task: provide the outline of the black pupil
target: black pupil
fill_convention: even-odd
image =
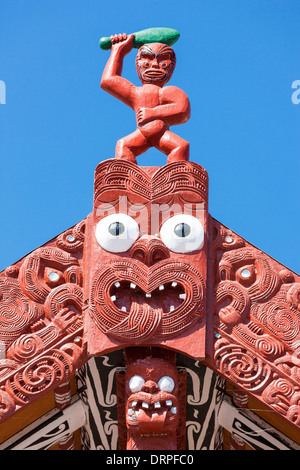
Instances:
[[[187,237],[190,233],[190,227],[188,224],[182,223],[180,223],[176,225],[174,229],[175,234],[179,237]]]
[[[123,233],[125,229],[124,225],[120,222],[113,222],[109,227],[109,231],[112,235],[117,236]]]

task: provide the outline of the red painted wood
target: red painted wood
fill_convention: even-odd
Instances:
[[[169,130],[170,126],[184,123],[190,118],[190,104],[187,96],[182,90],[174,86],[163,87],[171,78],[176,62],[175,51],[168,45],[159,43],[145,44],[139,48],[136,59],[136,66],[138,75],[142,83],[142,87],[137,87],[121,76],[124,57],[132,50],[135,36],[123,34],[110,37],[112,41],[111,53],[103,74],[100,86],[106,91],[123,102],[136,112],[137,128],[134,132],[118,141],[116,147],[115,157],[119,159],[125,159],[136,163],[136,157],[151,147],[155,147],[168,156],[167,163],[189,159],[189,143]]]

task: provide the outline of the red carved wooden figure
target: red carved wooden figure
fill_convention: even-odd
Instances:
[[[178,384],[178,373],[176,367],[170,362],[162,359],[149,357],[145,359],[138,359],[127,367],[125,378],[126,422],[128,433],[127,449],[131,450],[160,449],[177,450],[177,436],[176,434],[179,421]]]
[[[0,422],[9,419],[12,415],[54,389],[58,408],[70,405],[69,379],[90,357],[103,355],[116,350],[124,350],[125,375],[119,371],[117,390],[120,449],[178,450],[185,447],[186,374],[176,368],[176,356],[187,355],[199,361],[234,385],[234,404],[247,406],[248,397],[257,400],[298,431],[300,424],[300,278],[208,215],[208,177],[204,168],[189,161],[189,143],[168,130],[170,126],[186,122],[191,114],[189,100],[183,91],[173,86],[165,86],[171,78],[176,62],[175,54],[169,43],[153,42],[141,45],[136,56],[136,69],[143,86],[137,87],[121,76],[124,56],[133,48],[134,36],[118,35],[111,37],[112,49],[101,82],[102,88],[132,108],[136,112],[137,130],[117,142],[115,158],[98,164],[95,174],[93,212],[83,221],[29,254],[0,273]],[[161,168],[136,166],[136,157],[153,146],[167,155],[167,165]],[[61,448],[72,448],[74,439],[69,436]],[[231,441],[237,449],[244,445],[236,438]]]
[[[95,177],[94,212],[88,217],[85,256],[85,291],[87,308],[85,312],[85,335],[89,354],[96,355],[131,345],[152,345],[172,348],[198,358],[204,357],[205,351],[207,238],[206,234],[207,214],[207,174],[201,166],[187,162],[175,162],[160,168],[140,168],[128,161],[112,159],[99,165]]]
[[[190,118],[190,104],[187,96],[182,90],[174,86],[163,87],[170,80],[176,63],[175,51],[166,44],[160,43],[144,44],[138,51],[136,59],[136,66],[138,75],[142,83],[142,87],[137,87],[121,76],[124,56],[130,52],[133,46],[134,36],[124,34],[110,37],[112,44],[110,57],[104,70],[101,82],[101,87],[133,109],[136,113],[137,125],[137,130],[131,134],[119,140],[116,146],[115,157],[135,162],[137,157],[151,147],[155,147],[168,156],[167,162],[171,162],[189,159],[189,143],[169,130],[170,126],[184,123]]]

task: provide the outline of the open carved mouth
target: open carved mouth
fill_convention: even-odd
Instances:
[[[145,79],[152,80],[164,80],[166,76],[166,74],[164,71],[152,70],[154,71],[148,70],[144,72],[143,76]]]
[[[154,336],[163,338],[175,336],[203,316],[204,302],[204,289],[201,275],[190,265],[182,262],[168,261],[162,261],[149,268],[136,260],[121,260],[101,267],[95,276],[91,292],[91,307],[98,325],[106,334],[118,339],[142,342]]]
[[[159,285],[159,287],[150,292],[146,292],[133,282],[125,281],[116,281],[110,290],[110,299],[119,310],[126,312],[130,312],[133,302],[140,305],[147,304],[152,309],[162,309],[163,312],[172,312],[182,304],[186,297],[185,289],[179,282],[174,281]]]
[[[178,418],[178,407],[177,400],[172,395],[168,396],[165,394],[156,394],[152,395],[143,393],[132,394],[129,400],[127,407],[127,424],[132,428],[140,427],[139,432],[144,433],[151,432],[153,424],[154,422],[156,431],[160,435],[170,432],[173,428],[173,425],[177,424]],[[171,425],[172,429],[168,429]]]

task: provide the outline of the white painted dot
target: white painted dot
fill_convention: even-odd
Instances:
[[[161,390],[167,392],[172,392],[174,388],[175,384],[173,379],[172,378],[168,376],[164,376],[159,380],[158,385],[160,389]],[[167,402],[166,403],[167,405]],[[171,403],[172,405],[172,402]]]
[[[248,269],[243,269],[241,272],[241,276],[244,278],[249,278],[251,274],[250,270]]]
[[[135,393],[142,390],[143,384],[144,386],[145,380],[140,376],[136,375],[132,377],[129,382],[129,387],[133,394],[134,393]]]

